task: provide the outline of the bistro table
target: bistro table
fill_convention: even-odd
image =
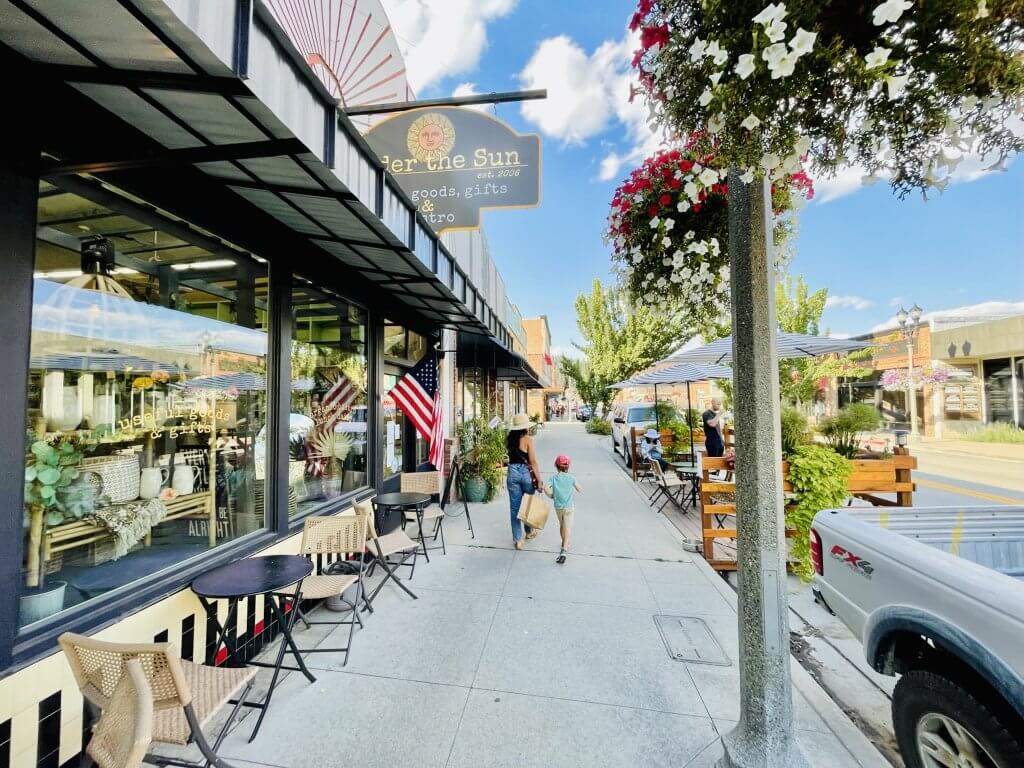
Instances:
[[[261,702],[241,702],[245,706],[261,709],[261,713],[249,738],[250,743],[255,738],[268,708],[281,670],[301,671],[311,683],[316,680],[307,668],[291,635],[291,630],[294,624],[303,581],[313,570],[312,560],[298,555],[272,555],[247,558],[230,563],[202,574],[190,586],[217,627],[217,641],[213,647],[215,654],[223,643],[227,651],[229,661],[240,666],[248,665],[272,668],[274,672],[265,697]],[[238,605],[243,598],[264,594],[282,634],[281,644],[274,663],[243,659],[239,657],[234,630],[237,621]],[[229,600],[228,614],[222,625],[217,617],[216,600]],[[283,666],[286,651],[290,648],[298,666]],[[288,600],[290,607],[286,610],[283,603]]]
[[[423,510],[430,502],[431,498],[429,494],[414,492],[393,492],[379,495],[373,500],[376,507],[376,527],[379,532],[386,533],[398,526],[391,526],[386,530],[382,530],[386,519],[393,509],[401,513],[407,510],[415,510],[419,532],[419,538],[426,561],[430,562],[423,530]]]
[[[687,507],[696,506],[697,500],[697,489],[699,481],[699,471],[696,462],[675,462],[671,464],[673,469],[681,479],[690,483],[690,502]]]

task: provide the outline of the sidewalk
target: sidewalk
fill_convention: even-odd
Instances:
[[[477,538],[469,539],[464,518],[447,519],[448,554],[432,553],[432,563],[419,562],[410,585],[420,598],[414,601],[391,586],[384,588],[356,638],[349,665],[342,669],[340,656],[317,654],[307,657],[318,682],[291,673],[280,686],[255,743],[246,743],[253,721],[252,713],[228,736],[221,755],[238,765],[297,766],[425,767],[658,766],[710,768],[720,754],[719,735],[732,727],[739,712],[738,650],[734,592],[698,557],[681,550],[678,531],[648,507],[642,494],[614,464],[603,443],[572,423],[543,430],[537,440],[542,468],[546,473],[556,453],[568,453],[585,493],[578,499],[574,550],[565,566],[553,562],[558,549],[557,525],[551,525],[521,553],[512,550],[505,493],[492,504],[471,507]],[[816,768],[888,765],[794,660],[795,710],[799,735]],[[707,622],[732,662],[728,668],[678,662],[671,659],[652,618],[657,613],[698,615]],[[312,645],[316,628],[295,633],[301,647]],[[343,646],[343,641],[328,635],[325,642]]]

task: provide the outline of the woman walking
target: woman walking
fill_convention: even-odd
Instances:
[[[511,419],[507,438],[508,466],[507,485],[510,502],[510,519],[515,549],[522,549],[524,536],[523,525],[518,516],[524,495],[532,495],[537,490],[540,476],[533,440],[529,433],[531,423],[529,417],[524,413],[519,413]],[[525,538],[534,538],[538,532],[530,530],[525,534]]]

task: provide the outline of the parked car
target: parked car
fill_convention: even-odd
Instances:
[[[592,415],[592,412],[590,407],[586,405],[580,405],[577,410],[576,417],[578,421],[585,422],[591,419]]]
[[[656,421],[654,404],[633,402],[614,405],[611,412],[613,451],[621,451],[627,467],[632,467],[632,458],[629,447],[630,433],[630,428],[634,427],[638,429]]]
[[[878,508],[826,510],[815,515],[811,535],[815,596],[861,639],[868,663],[880,673],[899,676],[892,698],[893,727],[906,768],[934,768],[938,766],[974,766],[990,768],[1018,768],[1024,765],[1024,507],[995,507]]]

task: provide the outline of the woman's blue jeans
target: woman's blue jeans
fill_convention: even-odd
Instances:
[[[532,495],[535,491],[533,480],[529,468],[526,464],[510,464],[508,468],[507,481],[507,486],[510,502],[511,526],[514,541],[519,542],[524,537],[523,525],[518,516],[524,495]]]

